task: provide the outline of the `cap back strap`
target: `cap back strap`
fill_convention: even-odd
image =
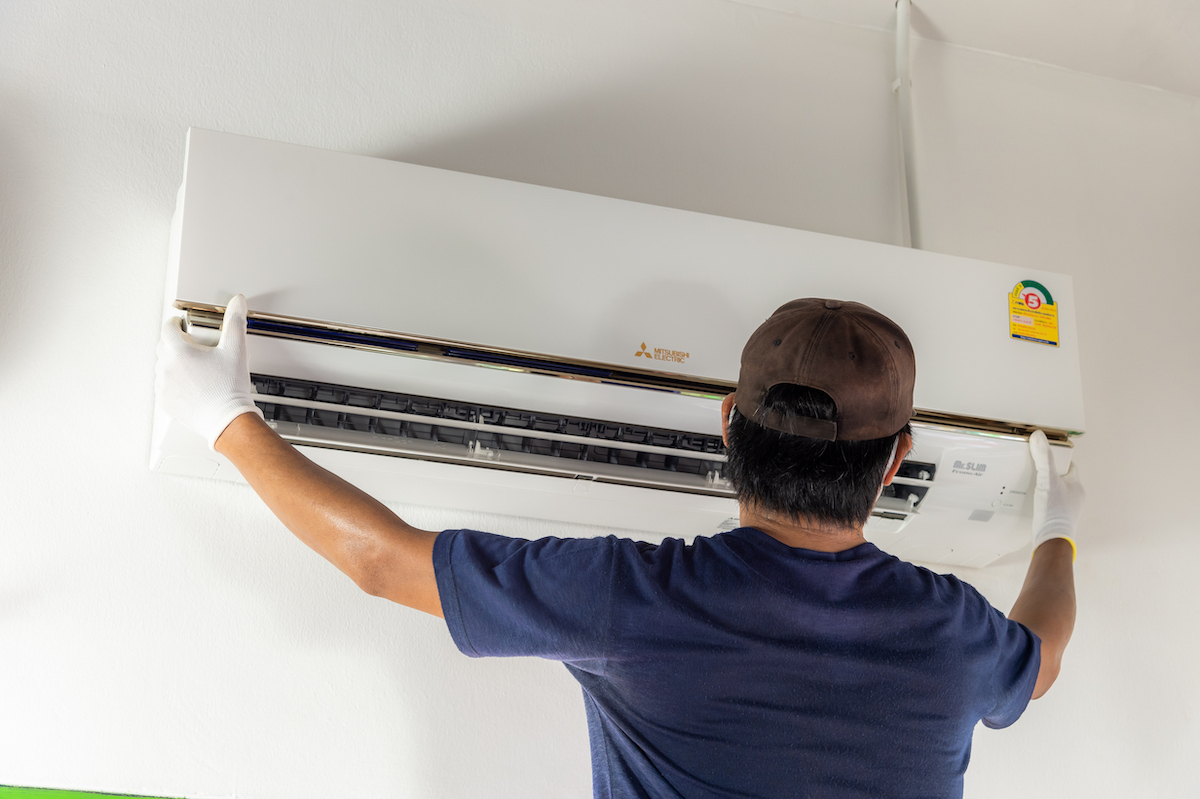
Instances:
[[[801,417],[789,414],[782,414],[777,411],[761,412],[754,419],[759,425],[787,434],[819,439],[829,441],[837,441],[837,426],[836,422],[808,417]]]

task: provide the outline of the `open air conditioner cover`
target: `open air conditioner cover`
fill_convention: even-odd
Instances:
[[[1031,468],[1023,440],[1034,426],[1050,430],[1064,468],[1071,436],[1084,430],[1072,285],[1068,276],[389,161],[194,129],[189,134],[185,171],[172,232],[165,313],[186,315],[195,336],[214,326],[230,295],[246,293],[251,310],[250,367],[268,417],[283,434],[319,461],[384,499],[618,526],[658,536],[708,534],[736,523],[736,504],[721,474],[719,400],[736,382],[741,346],[779,304],[801,295],[856,300],[886,313],[907,331],[918,357],[916,446],[900,482],[882,498],[867,533],[886,550],[916,559],[982,565],[1026,543]],[[238,479],[231,465],[158,413],[151,467],[168,472]],[[1013,304],[1032,291],[1037,327]]]

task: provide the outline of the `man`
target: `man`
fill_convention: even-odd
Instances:
[[[1074,621],[1073,532],[1083,496],[1073,472],[1059,479],[1040,431],[1030,441],[1038,472],[1032,560],[1024,586],[1008,620],[966,583],[899,561],[865,541],[862,531],[872,506],[909,449],[915,362],[910,343],[898,325],[864,305],[808,298],[785,304],[754,333],[744,349],[738,387],[722,406],[729,475],[739,494],[741,529],[688,544],[673,539],[656,546],[617,538],[520,540],[463,530],[437,533],[414,529],[373,499],[307,460],[270,430],[252,402],[245,351],[245,299],[231,299],[218,346],[197,346],[171,319],[160,342],[157,390],[161,406],[231,460],[287,527],[369,593],[445,618],[457,646],[468,655],[525,655],[560,659],[585,690],[596,797],[960,797],[974,725],[1008,726],[1054,682]]]

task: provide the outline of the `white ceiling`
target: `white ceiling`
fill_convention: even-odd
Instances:
[[[1069,69],[1200,97],[1200,3],[1195,0],[1009,0],[985,3],[977,0],[916,0],[913,5],[912,22],[914,36],[1041,62]],[[820,20],[894,31],[894,0],[728,0],[743,5],[765,8]]]

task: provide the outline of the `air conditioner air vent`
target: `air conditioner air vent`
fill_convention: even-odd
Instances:
[[[573,477],[582,476],[604,481],[726,495],[733,493],[720,475],[724,462],[724,446],[720,437],[427,397],[272,376],[252,374],[257,404],[270,424],[297,426],[297,435],[284,435],[296,443],[368,451],[387,454]]]

